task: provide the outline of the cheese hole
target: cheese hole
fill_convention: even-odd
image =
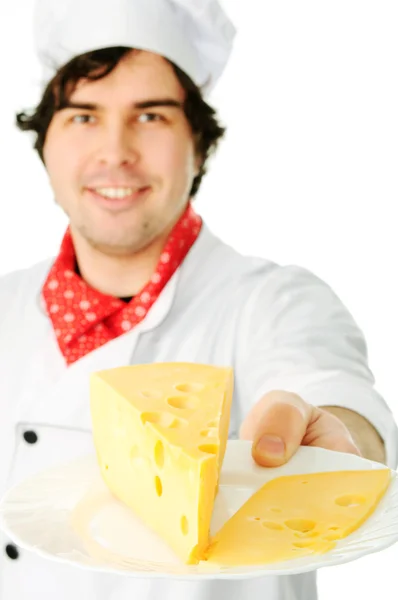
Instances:
[[[164,465],[164,448],[163,444],[160,440],[156,443],[154,455],[155,457],[155,462],[157,466],[161,469]]]
[[[274,507],[274,508],[269,509],[271,510],[271,512],[277,513],[281,513],[282,511],[282,509]]]
[[[186,536],[188,534],[189,530],[189,525],[188,520],[186,516],[183,516],[181,519],[181,530],[183,534],[184,535]]]
[[[306,533],[310,531],[315,528],[316,524],[315,522],[309,520],[301,519],[293,519],[285,521],[285,525],[289,528],[295,531],[299,531],[303,533]]]
[[[338,505],[344,507],[348,507],[348,508],[360,506],[366,502],[366,500],[364,497],[356,495],[345,495],[336,499],[335,502]]]
[[[297,548],[307,548],[312,546],[314,542],[312,541],[302,541],[304,542],[299,542],[293,543],[293,546]]]
[[[163,395],[160,391],[154,390],[143,390],[145,391],[141,391],[140,393],[144,398],[153,399],[160,399]]]
[[[322,539],[328,541],[334,541],[339,539],[339,535],[336,533],[329,533],[331,534],[324,535]]]
[[[144,425],[148,422],[153,423],[166,428],[172,427],[176,418],[171,413],[164,412],[158,411],[160,412],[146,412],[141,415],[141,420]]]
[[[273,530],[283,530],[283,526],[278,523],[269,521],[264,521],[262,524],[262,526],[268,529]]]
[[[161,479],[157,476],[155,478],[155,486],[156,492],[159,497],[162,495],[162,491],[163,492]]]
[[[109,468],[109,466],[107,465],[105,465],[105,470],[108,470]]]
[[[169,397],[166,402],[172,407],[178,409],[184,410],[197,408],[199,402],[197,397],[192,396],[177,396],[173,397]]]
[[[199,392],[203,390],[204,389],[204,385],[196,383],[187,383],[183,384],[179,384],[175,386],[175,389],[184,393],[190,394],[194,394]]]
[[[202,452],[209,454],[217,454],[219,448],[217,444],[204,444],[199,446],[199,450]]]
[[[340,535],[338,532],[340,531],[340,527],[336,526],[332,526],[328,528],[328,533],[326,533],[323,537],[324,540],[330,541],[334,541],[340,539]]]
[[[209,428],[201,431],[200,434],[203,437],[217,437],[217,429],[215,428]]]
[[[168,428],[173,429],[178,429],[187,425],[188,425],[188,421],[187,421],[184,419],[179,418],[175,417],[172,422],[168,427]]]
[[[312,538],[316,537],[320,535],[319,532],[313,531],[312,532],[304,533],[297,533],[297,531],[294,535],[297,537],[302,538],[300,539]]]
[[[219,419],[214,419],[210,421],[209,421],[207,425],[208,428],[218,427],[219,423]]]

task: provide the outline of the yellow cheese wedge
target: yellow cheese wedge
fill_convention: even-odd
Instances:
[[[269,482],[253,495],[225,524],[215,536],[206,554],[208,562],[223,566],[257,565],[278,562],[313,554],[318,554],[326,552],[333,548],[337,540],[345,537],[358,528],[374,511],[390,483],[390,471],[386,469],[368,471],[351,471],[309,474],[279,477]]]
[[[92,374],[90,399],[94,442],[103,479],[113,494],[124,503],[169,545],[184,563],[195,564],[200,560],[209,543],[209,531],[218,483],[227,443],[233,387],[233,369],[186,363],[157,364],[128,366]]]

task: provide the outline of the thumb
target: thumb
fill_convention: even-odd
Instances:
[[[255,428],[253,437],[252,456],[259,465],[266,467],[276,467],[287,463],[300,446],[311,418],[313,408],[296,395],[285,392],[273,392],[262,400],[263,405]]]

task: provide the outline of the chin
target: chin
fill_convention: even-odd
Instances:
[[[72,225],[72,229],[91,246],[107,254],[120,255],[129,255],[141,251],[152,244],[156,240],[161,237],[163,232],[167,229],[167,220],[165,224],[165,215],[160,214],[160,211],[143,215],[130,215],[126,213],[123,217],[119,214],[117,218],[111,218],[115,215],[103,215],[99,218],[87,218],[74,221],[75,225]]]
[[[84,236],[86,240],[92,247],[101,252],[108,255],[121,256],[131,255],[140,251],[147,247],[154,240],[149,236],[138,236],[131,233],[125,235],[121,235],[120,232],[117,232],[100,235],[98,233],[90,235],[88,232]]]

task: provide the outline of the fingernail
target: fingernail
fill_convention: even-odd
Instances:
[[[284,456],[286,448],[284,442],[281,437],[269,435],[263,435],[259,440],[256,446],[256,450],[263,455],[270,455],[279,457]]]

